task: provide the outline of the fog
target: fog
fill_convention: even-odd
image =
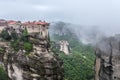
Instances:
[[[62,21],[70,23],[84,26],[86,28],[93,26],[96,26],[93,28],[98,28],[106,34],[108,35],[112,35],[120,33],[120,0],[0,0],[0,10],[1,10],[0,14],[0,18],[3,19],[10,19],[26,21],[27,20],[45,20],[49,22],[60,21]]]
[[[97,26],[85,26],[79,25],[68,23],[63,22],[59,21],[60,22],[55,22],[50,25],[50,29],[49,30],[50,34],[50,38],[51,36],[53,41],[54,41],[54,36],[55,34],[59,36],[63,35],[67,36],[71,36],[72,39],[73,37],[73,36],[77,38],[74,38],[85,44],[89,44],[96,45],[96,43],[97,43],[103,39],[107,37],[107,35],[102,31],[98,28],[95,27]]]

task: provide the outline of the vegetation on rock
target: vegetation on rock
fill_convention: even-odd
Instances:
[[[27,50],[25,51],[30,52],[33,48],[33,47],[32,43],[28,42],[25,42],[23,46],[24,50]]]
[[[0,64],[0,80],[9,80],[7,75],[2,66]]]
[[[5,40],[11,40],[11,36],[9,34],[7,30],[3,30],[1,33],[1,37]]]
[[[32,43],[29,41],[28,36],[28,32],[26,27],[23,31],[23,34],[22,32],[21,36],[18,37],[19,33],[18,35],[14,29],[13,30],[11,33],[11,36],[8,32],[7,29],[3,30],[1,34],[2,39],[6,41],[10,41],[11,47],[16,51],[18,51],[20,49],[25,50],[27,54],[28,53],[31,51],[32,51],[33,47]]]

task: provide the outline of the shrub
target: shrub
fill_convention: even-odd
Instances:
[[[3,30],[1,33],[1,37],[5,40],[11,40],[11,36],[9,34],[7,30]]]
[[[15,51],[18,51],[19,49],[20,44],[19,46],[20,41],[18,40],[14,40],[16,41],[11,41],[11,47],[14,48]]]
[[[9,80],[7,75],[5,71],[1,65],[0,66],[0,80]]]
[[[4,49],[0,47],[0,53],[3,53],[4,51]]]
[[[25,51],[29,52],[32,51],[33,47],[33,45],[29,42],[24,42],[24,43],[23,47]]]
[[[13,40],[17,40],[18,37],[17,36],[16,32],[14,30],[11,34],[11,36]]]
[[[22,41],[28,41],[28,37],[26,36],[28,36],[28,32],[26,26],[23,32],[21,37]]]

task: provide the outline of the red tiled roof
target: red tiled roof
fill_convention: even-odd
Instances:
[[[16,24],[17,22],[12,20],[8,20],[10,21],[7,21],[7,23],[13,25],[11,24]]]
[[[22,24],[26,26],[33,26],[33,25],[47,25],[48,27],[49,23],[46,22],[44,21],[39,20],[39,21],[32,21],[31,23],[29,20],[28,22],[24,22]],[[4,20],[4,19],[0,19],[0,23],[5,23],[9,25],[13,25],[19,22],[19,21],[14,21],[14,20]],[[20,23],[21,23],[21,22]]]
[[[25,22],[21,24],[25,24],[25,25],[30,23],[27,22]]]
[[[24,22],[23,25],[49,25],[49,23],[40,21],[36,21],[30,22],[31,21],[27,22]]]
[[[33,25],[33,22],[27,21],[29,22],[27,22],[21,23],[26,26]]]
[[[40,25],[49,25],[49,23],[40,21],[36,22],[33,24]]]

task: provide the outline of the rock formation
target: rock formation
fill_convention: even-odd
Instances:
[[[120,80],[120,35],[116,35],[115,37],[112,37],[104,39],[100,42],[98,43],[95,51],[96,56],[95,65],[95,80]]]
[[[60,50],[61,51],[68,55],[69,54],[70,54],[69,44],[68,41],[64,40],[61,40],[60,42],[59,40]]]
[[[2,61],[10,79],[15,80],[62,80],[62,62],[52,51],[48,51],[46,47],[45,49],[45,45],[40,45],[40,43],[37,44],[39,45],[34,45],[34,50],[28,55],[25,54],[24,50],[20,50],[17,52],[16,52],[10,47],[9,46],[5,47],[5,50],[3,54],[0,55],[4,58],[2,58]]]
[[[45,35],[44,34],[38,33],[32,33],[28,35],[30,36],[26,36],[24,37],[29,37],[29,41],[31,42],[33,46],[33,50],[26,54],[26,51],[22,47],[20,48],[16,51],[12,48],[10,42],[13,40],[9,41],[0,41],[0,46],[1,50],[0,55],[0,60],[4,65],[5,70],[7,73],[10,80],[63,80],[63,73],[62,62],[60,58],[56,55],[52,51],[50,47],[50,44],[49,37],[44,37],[45,38],[40,37]],[[20,44],[23,44],[23,42],[20,42]],[[48,36],[48,34],[46,35]]]

